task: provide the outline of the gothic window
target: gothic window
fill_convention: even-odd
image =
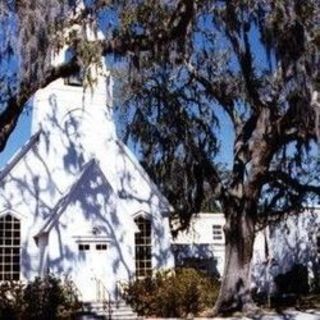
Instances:
[[[19,280],[20,276],[20,221],[12,215],[8,214],[0,218],[0,281],[9,280]]]
[[[151,233],[151,222],[143,217],[139,217],[135,219],[135,221],[139,229],[139,232],[135,234],[135,253],[136,275],[138,277],[144,277],[152,275],[152,256]]]

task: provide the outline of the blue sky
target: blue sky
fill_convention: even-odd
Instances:
[[[18,124],[12,135],[10,136],[9,140],[5,149],[1,154],[0,152],[0,168],[4,168],[3,167],[6,163],[23,144],[27,141],[31,134],[31,114],[26,112],[24,112],[19,120]]]

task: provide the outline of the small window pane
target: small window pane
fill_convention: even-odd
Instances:
[[[96,246],[96,250],[100,250],[98,251],[103,250],[107,250],[107,245],[105,244],[97,244]]]
[[[19,265],[15,264],[13,266],[13,270],[14,272],[18,272],[19,270]]]
[[[88,244],[79,244],[78,247],[79,251],[88,251],[90,249],[90,245]]]
[[[12,276],[12,280],[18,281],[19,279],[19,273],[14,273]]]
[[[223,230],[222,225],[214,225],[212,226],[213,234],[213,240],[215,240],[221,242],[223,239]]]

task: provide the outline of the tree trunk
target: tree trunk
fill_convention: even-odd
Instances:
[[[250,265],[253,252],[253,245],[255,236],[254,231],[254,221],[244,213],[240,214],[232,215],[227,215],[226,219],[225,234],[226,238],[225,255],[224,273],[218,299],[214,308],[215,314],[224,314],[236,311],[250,312],[255,306],[252,299],[250,289]]]

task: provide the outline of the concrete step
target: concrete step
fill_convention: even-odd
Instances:
[[[136,320],[138,319],[137,315],[134,314],[130,315],[110,315],[110,316],[104,313],[94,313],[88,314],[77,314],[75,319],[78,320]]]
[[[113,302],[107,303],[92,301],[90,302],[85,302],[83,305],[83,311],[84,313],[80,319],[78,316],[77,320],[94,320],[98,319],[115,320],[137,320],[138,316],[132,309],[132,308],[123,301]]]
[[[131,314],[135,312],[131,309],[121,310],[117,310],[111,309],[112,313],[112,314],[116,315],[115,314],[120,315]]]
[[[131,315],[122,315],[124,316],[111,315],[111,319],[114,320],[136,320],[138,319],[137,315],[133,315],[135,314]],[[109,316],[106,316],[106,319],[109,319]]]
[[[101,315],[96,313],[90,312],[78,312],[75,316],[75,320],[106,320],[106,319],[105,315]]]

